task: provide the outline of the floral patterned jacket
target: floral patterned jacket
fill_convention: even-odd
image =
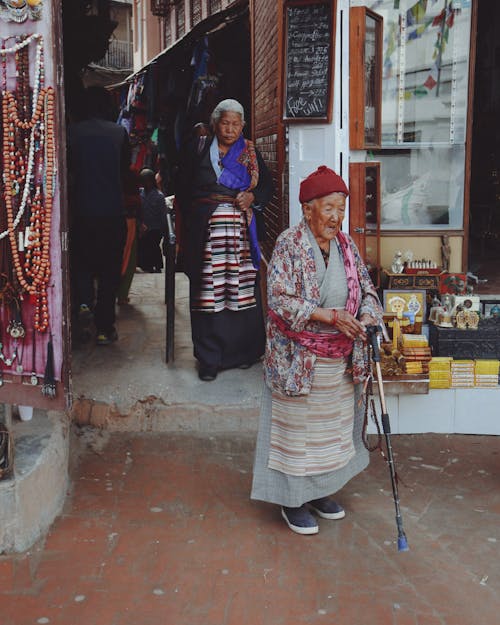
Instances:
[[[268,306],[288,324],[291,330],[298,332],[305,330],[320,332],[320,322],[310,321],[310,316],[320,304],[320,290],[316,275],[316,267],[313,249],[309,240],[306,223],[303,219],[299,224],[283,232],[278,238],[269,264],[267,289]],[[310,391],[313,379],[316,356],[305,347],[287,338],[278,328],[275,322],[268,317],[266,330],[267,334],[266,350],[264,364],[266,383],[272,391],[288,395],[307,395]],[[358,317],[367,312],[381,324],[383,312],[375,289],[357,248],[349,236],[356,263],[360,286],[361,296]],[[354,382],[361,382],[365,376],[367,355],[362,341],[358,338],[354,343],[352,355],[352,370]]]

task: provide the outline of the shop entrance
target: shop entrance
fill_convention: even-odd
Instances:
[[[478,4],[478,15],[474,98],[473,113],[469,240],[469,252],[468,265],[469,271],[488,282],[478,285],[477,291],[481,293],[500,293],[500,130],[498,124],[500,113],[500,45],[498,44],[500,31],[500,5],[494,0],[485,0]]]
[[[248,10],[216,22],[215,16],[205,24],[201,23],[172,48],[166,50],[122,84],[113,87],[122,120],[129,131],[132,147],[132,165],[137,172],[143,167],[150,167],[161,174],[162,190],[167,197],[175,192],[174,182],[182,147],[197,122],[208,124],[211,112],[217,103],[224,98],[234,98],[241,102],[246,112],[246,137],[251,135],[250,40]],[[117,326],[119,341],[109,349],[88,345],[75,344],[76,349],[73,354],[75,381],[75,394],[99,394],[97,386],[107,387],[102,394],[106,396],[112,382],[109,377],[110,369],[119,370],[120,386],[125,394],[133,383],[136,398],[142,392],[135,388],[142,379],[144,383],[144,395],[153,394],[151,377],[147,381],[136,374],[141,368],[141,359],[146,359],[146,371],[153,360],[160,372],[165,370],[160,366],[165,360],[165,295],[163,274],[153,275],[138,270],[133,278],[128,305],[118,307]],[[179,350],[176,354],[176,366],[186,366],[196,371],[189,338],[189,316],[186,312],[186,288],[183,274],[177,273],[177,298],[176,343]],[[73,76],[66,76],[66,83],[72,87],[73,94],[79,90]],[[106,368],[106,377],[96,376],[94,371]],[[185,357],[188,350],[191,362]],[[131,382],[126,381],[130,373]]]

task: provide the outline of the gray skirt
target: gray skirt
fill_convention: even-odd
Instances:
[[[355,402],[353,431],[354,455],[344,467],[336,470],[320,474],[308,476],[293,476],[268,468],[271,433],[272,394],[268,387],[264,384],[258,435],[255,454],[251,498],[288,507],[298,507],[309,501],[334,494],[339,490],[351,479],[366,468],[369,462],[369,454],[362,442],[362,436],[364,404],[359,405],[359,400],[361,396],[362,385],[355,385]]]

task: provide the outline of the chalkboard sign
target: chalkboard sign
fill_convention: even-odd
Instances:
[[[306,2],[287,4],[285,12],[285,56],[284,117],[287,121],[329,121],[331,116],[331,72],[333,52],[333,18],[336,2]]]

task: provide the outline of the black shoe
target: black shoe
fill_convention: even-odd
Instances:
[[[200,365],[198,374],[200,379],[203,381],[212,381],[216,379],[218,371],[216,367]]]
[[[118,334],[114,328],[108,332],[102,331],[98,331],[96,339],[96,345],[101,346],[109,345],[118,340]]]

